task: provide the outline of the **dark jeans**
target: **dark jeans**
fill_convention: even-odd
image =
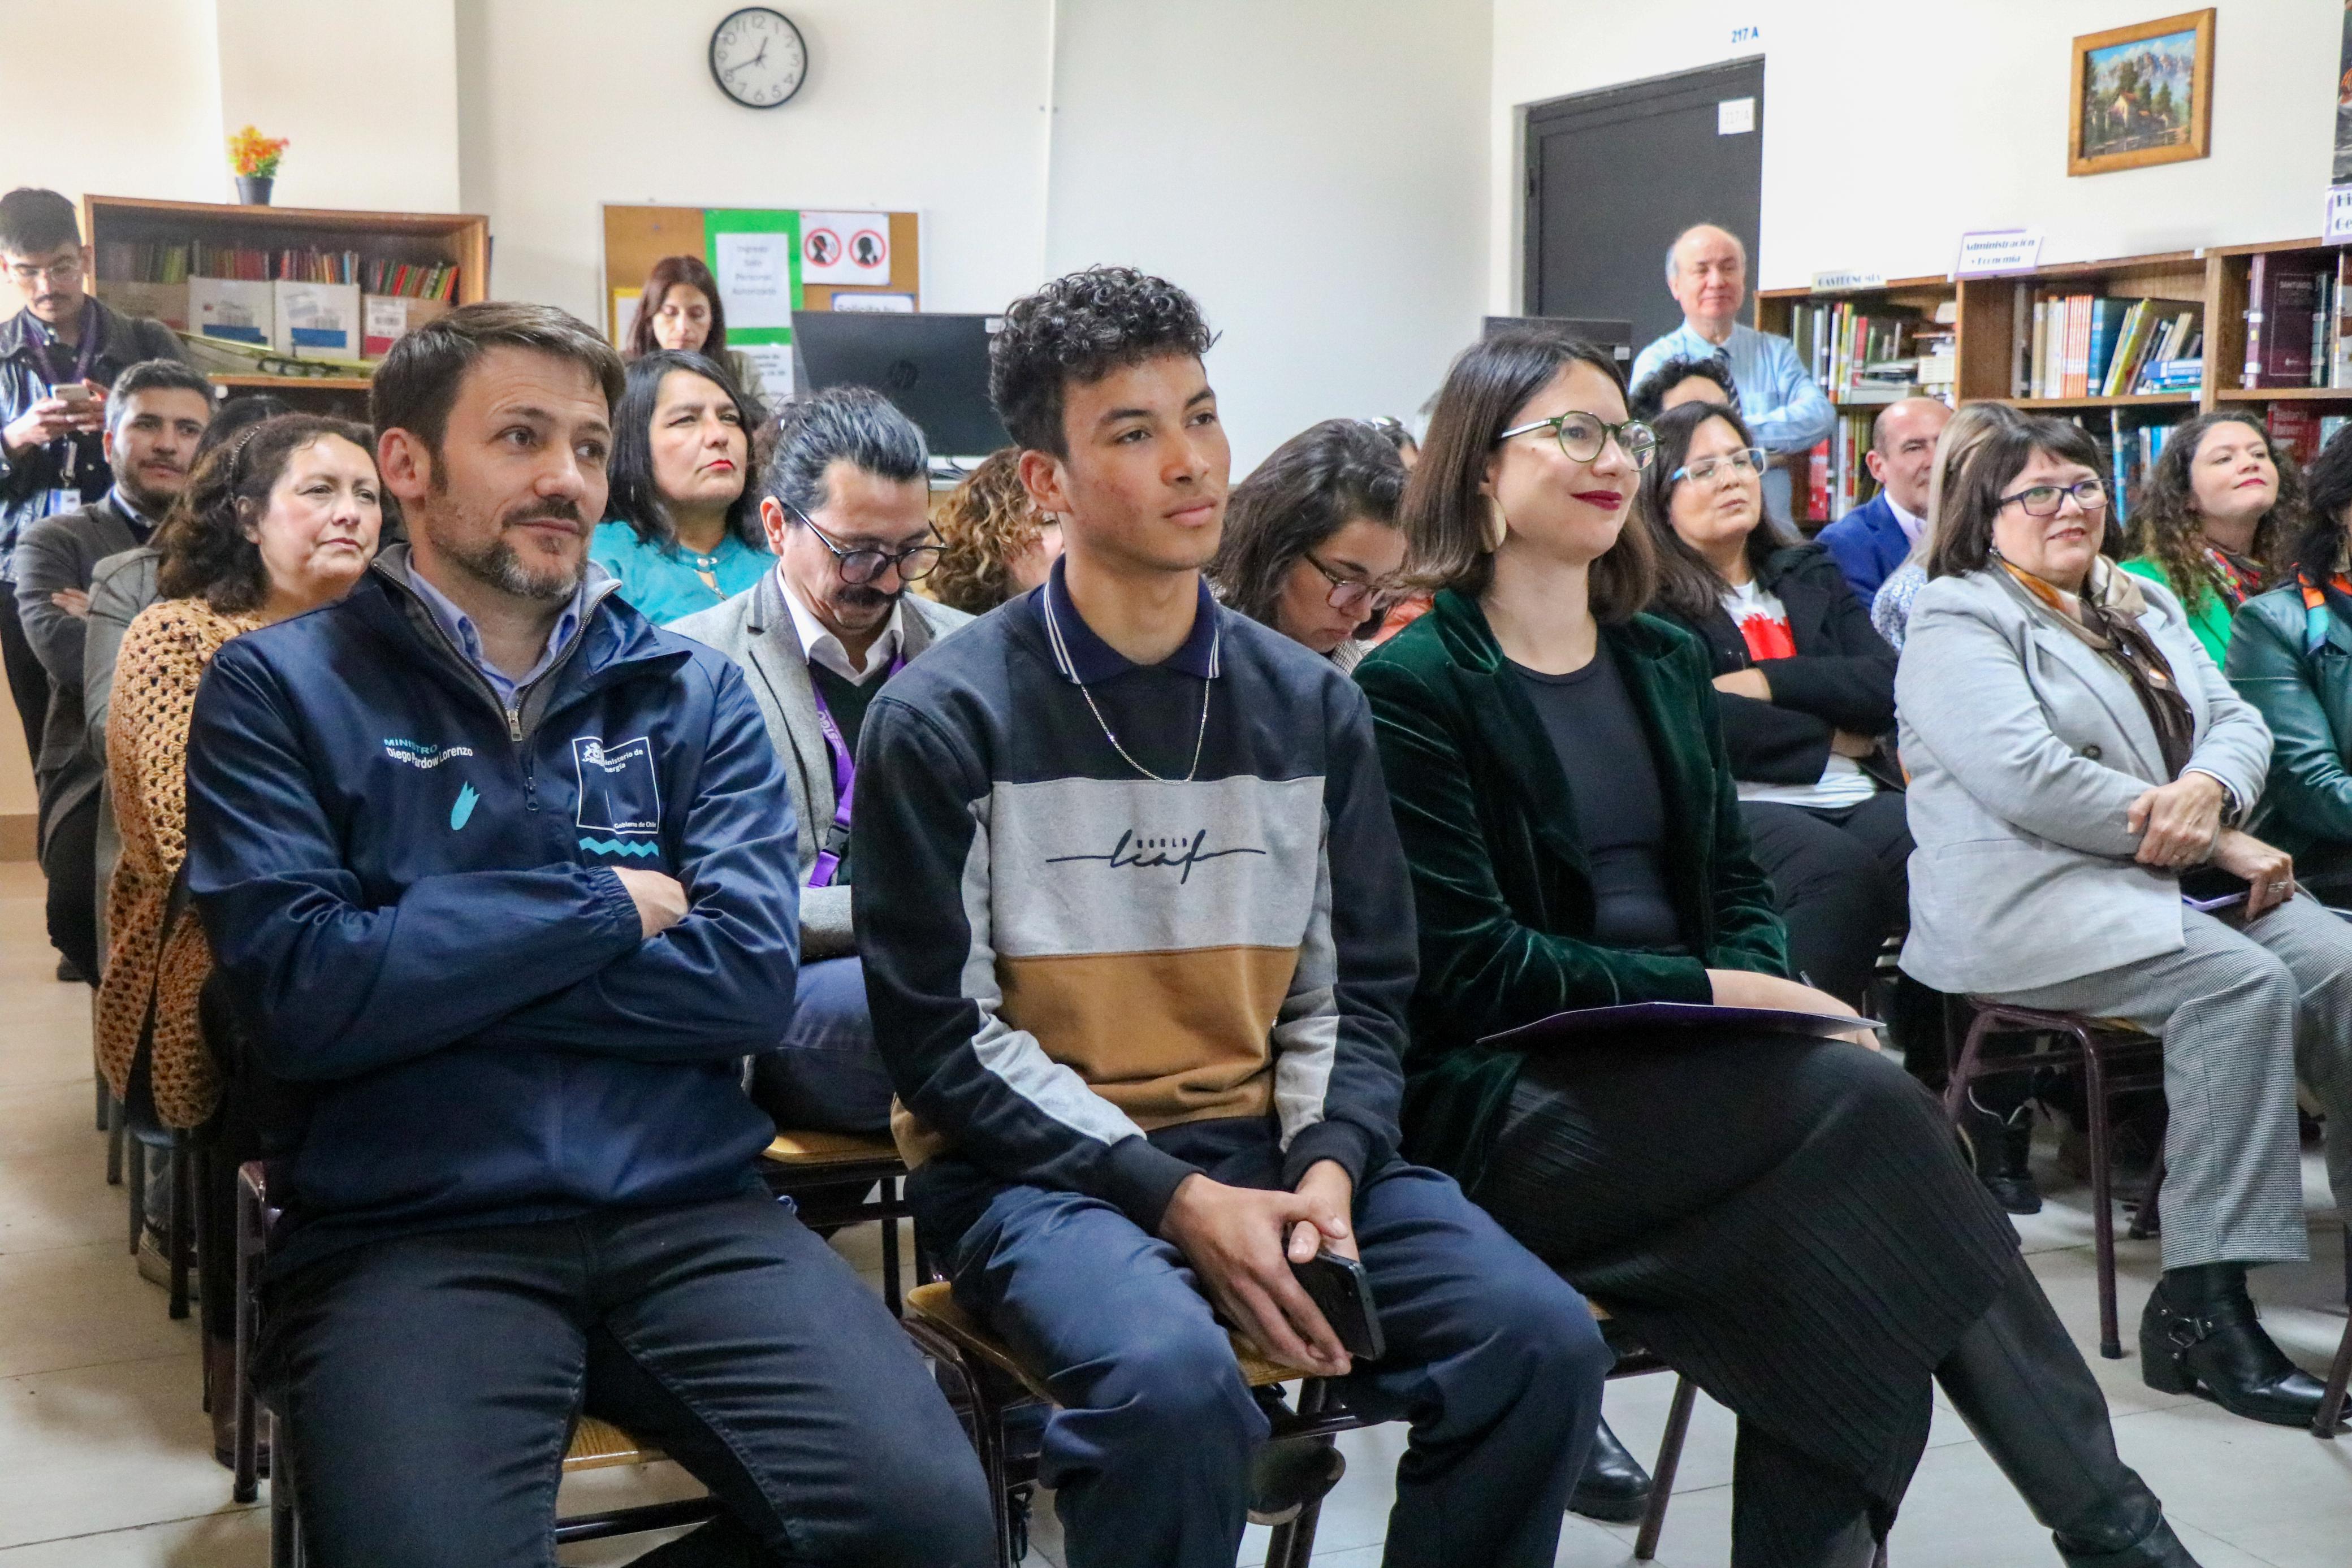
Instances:
[[[985,1568],[994,1561],[991,1504],[972,1448],[911,1344],[876,1295],[780,1202],[750,1196],[672,1208],[604,1211],[579,1219],[442,1231],[366,1244],[331,1255],[269,1287],[260,1366],[266,1396],[284,1415],[310,1560],[324,1567],[553,1563],[551,1532],[561,1463],[574,1417],[584,1408],[665,1451],[710,1488],[770,1562]]]
[[[1159,1568],[1231,1568],[1244,1526],[1250,1455],[1267,1437],[1267,1419],[1245,1388],[1227,1340],[1183,1255],[1105,1202],[1070,1192],[1013,1186],[999,1191],[953,1251],[955,1295],[1045,1375],[1060,1403],[1043,1433],[1040,1479],[1054,1490],[1073,1568],[1149,1563]],[[1528,1568],[1552,1563],[1569,1491],[1582,1465],[1599,1415],[1601,1383],[1612,1360],[1581,1299],[1435,1172],[1394,1160],[1368,1177],[1355,1201],[1355,1229],[1386,1339],[1388,1356],[1342,1381],[1344,1401],[1359,1412],[1412,1422],[1386,1535],[1386,1563]],[[1281,1156],[1266,1123],[1221,1119],[1161,1130],[1152,1140],[1232,1186],[1275,1186]]]
[[[101,802],[94,790],[85,800],[60,814],[48,827],[47,840],[42,847],[41,863],[47,880],[46,910],[47,934],[54,947],[94,986],[100,977],[96,904],[95,841]]]
[[[32,649],[21,624],[14,581],[0,577],[0,664],[4,664],[9,693],[25,731],[28,758],[38,758],[49,697],[49,678]]]
[[[755,1058],[751,1098],[782,1129],[877,1134],[887,1132],[893,1088],[876,1046],[860,959],[854,956],[803,963],[799,971],[793,1011],[778,1049]]]
[[[1789,934],[1791,960],[1811,984],[1853,1005],[1861,1004],[1881,945],[1905,921],[1907,897],[1906,862],[1912,845],[1901,791],[1883,791],[1854,806],[1831,811],[1749,800],[1740,806],[1756,860],[1770,880]]]

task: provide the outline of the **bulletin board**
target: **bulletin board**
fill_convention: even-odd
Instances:
[[[919,214],[908,211],[863,214],[885,220],[885,236],[875,236],[862,228],[835,242],[815,237],[815,230],[833,216],[817,209],[756,209],[606,204],[603,207],[604,329],[616,344],[624,340],[623,311],[634,311],[645,278],[660,257],[683,253],[699,255],[725,287],[728,274],[721,268],[723,235],[770,233],[791,240],[793,304],[803,309],[895,308],[920,309]],[[817,258],[826,256],[832,245],[872,246],[874,237],[887,237],[887,283],[851,286],[808,280],[803,275],[812,270],[804,247],[814,242]],[[751,352],[789,343],[789,328],[739,328],[730,316],[729,343]],[[856,296],[877,297],[870,306],[839,306],[835,301]]]

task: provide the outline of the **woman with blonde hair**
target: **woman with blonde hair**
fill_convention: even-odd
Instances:
[[[952,608],[978,616],[1044,582],[1062,549],[1059,519],[1037,513],[1019,478],[1017,447],[1005,447],[989,455],[960,484],[940,507],[934,522],[943,548],[925,588],[930,597]]]
[[[1873,626],[1898,653],[1904,644],[1912,601],[1928,580],[1927,562],[1935,547],[1943,497],[1969,457],[1991,431],[2022,416],[2008,405],[1986,401],[1962,404],[1939,435],[1929,486],[1926,526],[1903,563],[1883,583],[1870,604]]]

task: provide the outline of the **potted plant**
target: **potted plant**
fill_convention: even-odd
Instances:
[[[229,140],[229,150],[240,203],[247,204],[269,204],[273,183],[283,153],[290,142],[286,139],[263,137],[254,125],[248,124]]]

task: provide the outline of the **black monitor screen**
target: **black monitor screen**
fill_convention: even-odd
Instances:
[[[978,314],[793,311],[793,337],[810,392],[844,384],[866,386],[884,394],[921,429],[934,456],[979,456],[1011,443],[990,402],[987,390],[991,335],[1003,318]]]
[[[1485,319],[1484,337],[1493,337],[1505,330],[1526,329],[1552,332],[1607,349],[1621,365],[1632,359],[1633,327],[1631,321],[1557,317],[1507,317],[1490,316]]]

